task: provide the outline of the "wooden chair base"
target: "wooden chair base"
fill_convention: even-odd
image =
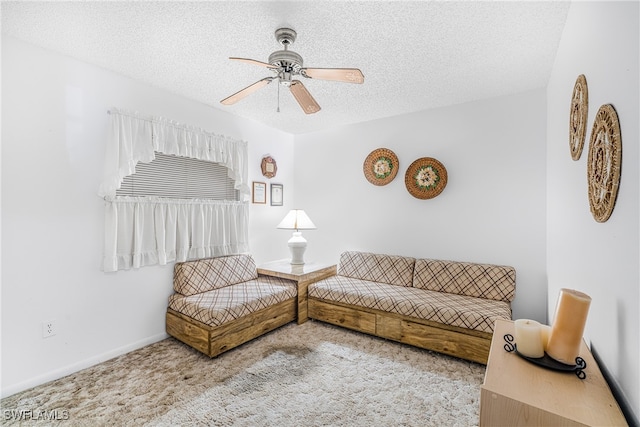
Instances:
[[[310,318],[365,333],[483,364],[487,363],[492,334],[441,324],[412,317],[341,303],[308,298],[308,314]],[[210,357],[214,357],[297,319],[297,299],[293,298],[220,326],[212,327],[168,308],[166,318],[166,330],[168,334]]]
[[[250,314],[220,326],[210,326],[182,314],[171,309],[167,309],[166,318],[166,332],[170,335],[210,357],[214,357],[290,322],[296,320],[297,314],[297,298],[290,299]]]
[[[492,338],[492,333],[471,330],[382,311],[308,297],[308,316],[314,319],[384,338],[468,360],[486,365]]]

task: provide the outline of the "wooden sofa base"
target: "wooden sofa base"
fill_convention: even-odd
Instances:
[[[166,318],[166,332],[170,335],[210,357],[214,357],[220,354],[295,320],[297,316],[297,298],[292,298],[222,325],[212,327],[171,309],[167,309]]]
[[[310,318],[384,338],[487,365],[492,333],[471,330],[437,323],[416,318],[362,307],[308,297],[308,314]]]

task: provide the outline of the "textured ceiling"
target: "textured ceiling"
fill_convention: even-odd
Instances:
[[[2,2],[2,33],[68,55],[232,113],[296,134],[545,87],[549,77],[569,7],[567,2],[422,1],[418,2],[295,1],[107,2]],[[303,83],[323,109],[317,114],[305,115],[286,88],[280,87],[280,112],[277,113],[279,84],[270,84],[232,106],[223,106],[218,101],[258,80],[273,75],[267,68],[229,60],[230,56],[250,58],[266,62],[270,53],[281,48],[273,34],[278,27],[290,27],[297,31],[298,37],[291,49],[303,56],[305,67],[357,67],[365,74],[363,85],[307,79]]]

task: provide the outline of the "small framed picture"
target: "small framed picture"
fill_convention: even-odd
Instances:
[[[255,182],[254,180],[253,184],[252,199],[252,203],[261,204],[266,204],[266,183],[262,182]]]
[[[270,184],[271,200],[271,206],[283,206],[283,184],[272,184],[274,183]]]

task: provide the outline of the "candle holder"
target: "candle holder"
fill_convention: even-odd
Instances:
[[[584,371],[587,365],[585,360],[580,357],[576,357],[576,365],[570,365],[559,362],[552,358],[545,352],[544,356],[539,358],[534,358],[526,356],[518,352],[517,349],[516,343],[514,343],[514,336],[510,334],[505,334],[504,337],[505,342],[504,347],[505,351],[510,352],[514,352],[519,356],[529,362],[548,369],[564,372],[574,372],[579,379],[583,380],[587,377]]]

